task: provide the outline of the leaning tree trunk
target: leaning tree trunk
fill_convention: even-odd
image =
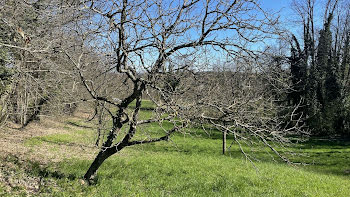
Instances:
[[[123,149],[126,145],[122,144],[117,145],[119,146],[114,146],[106,148],[104,148],[102,147],[101,151],[100,151],[93,162],[90,166],[86,173],[85,172],[84,178],[85,180],[90,181],[92,177],[97,171],[104,161],[111,156],[116,153]]]
[[[100,143],[100,142],[103,138],[103,136],[101,140],[101,132],[103,127],[103,123],[104,109],[105,102],[102,102],[102,104],[97,103],[96,110],[98,121],[97,134],[97,138],[95,143],[96,147],[98,147]]]

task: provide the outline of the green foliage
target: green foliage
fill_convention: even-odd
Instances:
[[[297,45],[296,48],[292,45],[291,50],[290,65],[291,73],[292,87],[294,91],[289,94],[289,98],[291,101],[293,105],[298,105],[303,96],[304,98],[306,93],[305,90],[307,82],[307,64],[303,61],[301,52],[300,51],[300,47],[298,42],[294,36],[295,44]]]
[[[301,50],[297,39],[293,37],[297,47],[292,46],[291,56],[290,60],[293,88],[295,91],[290,94],[292,105],[296,105],[301,99],[305,99],[297,113],[302,114],[306,120],[307,127],[311,130],[313,135],[321,135],[325,136],[342,135],[349,133],[348,120],[348,108],[344,106],[345,101],[349,94],[348,84],[348,44],[349,40],[345,38],[345,43],[338,43],[337,39],[333,40],[331,28],[333,15],[334,14],[330,13],[321,30],[319,36],[317,48],[312,47],[317,43],[311,43],[310,32],[310,27],[304,23],[305,36],[304,34],[304,50]],[[337,46],[343,47],[340,50]],[[315,58],[311,54],[315,54]]]
[[[341,119],[343,128],[343,135],[350,136],[350,95],[347,95],[342,102],[343,103],[338,103],[342,105]]]
[[[173,92],[177,88],[180,83],[180,79],[173,73],[170,73],[166,76],[165,81],[165,85],[164,89],[169,92]]]
[[[344,130],[344,125],[343,121],[344,115],[342,111],[344,108],[341,101],[337,100],[332,102],[326,103],[326,104],[321,111],[320,111],[311,118],[308,120],[308,124],[313,130],[313,134],[315,135],[328,136],[333,136],[338,134],[342,134]]]
[[[3,184],[0,184],[0,196],[7,197],[11,196],[10,195],[10,194],[7,193],[5,189],[6,188],[1,185]]]

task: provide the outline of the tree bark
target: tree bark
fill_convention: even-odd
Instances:
[[[226,138],[227,132],[225,131],[223,131],[223,144],[221,145],[223,145],[222,149],[223,148],[222,150],[223,152],[222,151],[223,155],[225,155],[226,149]]]
[[[98,154],[93,162],[90,166],[86,173],[85,172],[84,178],[85,180],[90,181],[92,176],[94,175],[105,160],[114,154],[118,152],[126,146],[121,144],[120,144],[117,146],[113,146],[106,149],[102,149]]]
[[[97,135],[98,135],[96,140],[95,145],[98,147],[100,143],[101,139],[101,132],[103,125],[104,107],[103,109],[105,102],[102,102],[102,104],[97,103],[96,110],[98,120]]]

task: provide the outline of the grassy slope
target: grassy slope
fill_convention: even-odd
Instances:
[[[37,165],[31,165],[26,172],[35,177],[44,177],[42,180],[53,183],[39,189],[42,195],[67,196],[323,196],[348,196],[350,192],[350,176],[344,172],[350,168],[350,145],[313,142],[297,145],[293,150],[297,152],[303,151],[304,156],[294,156],[293,161],[301,161],[315,164],[306,166],[290,166],[282,163],[272,162],[263,151],[255,153],[263,160],[255,163],[258,171],[239,154],[238,147],[233,146],[231,150],[231,157],[220,155],[221,141],[215,134],[211,137],[194,135],[185,137],[179,134],[172,138],[173,142],[163,142],[126,148],[106,161],[99,170],[95,185],[89,186],[82,184],[81,178],[92,161],[81,159],[78,154],[73,158],[67,158],[58,164],[54,163],[41,167]],[[54,146],[58,144],[68,144],[74,149],[74,145],[91,144],[94,138],[94,131],[83,127],[76,130],[72,130],[68,133],[51,135],[31,138],[25,142],[26,146],[36,149],[48,144]],[[142,117],[150,116],[151,111],[143,111]],[[84,121],[74,121],[76,125],[87,125]],[[157,124],[152,124],[153,130],[157,130]],[[57,147],[47,150],[53,152],[57,151]],[[3,189],[0,184],[0,196]]]

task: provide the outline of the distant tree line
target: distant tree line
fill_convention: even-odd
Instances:
[[[293,35],[291,40],[290,65],[292,88],[293,91],[289,93],[288,98],[289,105],[299,105],[298,114],[304,117],[304,123],[313,135],[350,135],[350,99],[349,68],[350,56],[349,51],[350,29],[350,14],[349,9],[341,9],[338,4],[338,1],[328,1],[325,12],[323,26],[319,33],[316,32],[314,10],[315,1],[309,0],[304,4],[296,4],[296,11],[301,17],[304,31],[302,41],[299,40]],[[349,3],[341,6],[349,7]]]

